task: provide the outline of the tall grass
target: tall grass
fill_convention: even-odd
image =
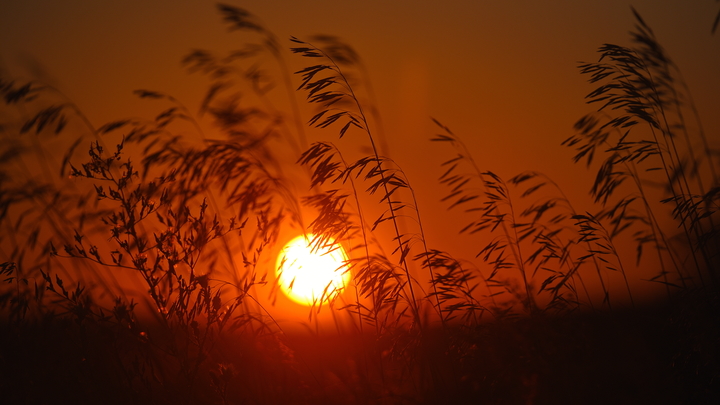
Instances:
[[[406,173],[387,153],[381,121],[360,55],[336,37],[291,38],[291,50],[309,64],[291,76],[280,41],[247,10],[221,4],[217,8],[230,31],[241,31],[258,40],[220,57],[207,50],[193,50],[182,60],[189,71],[203,73],[210,81],[197,118],[173,96],[145,89],[134,92],[141,100],[161,107],[151,119],[122,119],[94,128],[76,107],[55,90],[38,83],[21,83],[3,78],[0,87],[9,120],[2,128],[5,141],[0,158],[1,273],[6,283],[0,296],[8,344],[48,330],[75,349],[66,356],[52,354],[86,381],[83,389],[62,394],[83,403],[104,400],[103,389],[119,394],[118,402],[387,403],[483,399],[495,404],[502,390],[516,390],[530,404],[537,393],[538,364],[500,363],[508,375],[494,375],[479,365],[494,355],[479,345],[490,340],[487,324],[508,325],[510,321],[550,322],[548,316],[640,305],[635,298],[634,265],[629,265],[617,242],[629,232],[636,245],[636,265],[648,249],[657,256],[658,272],[650,281],[661,283],[671,298],[683,291],[713,292],[717,287],[717,169],[713,149],[678,71],[637,12],[631,47],[603,45],[598,62],[582,64],[580,70],[597,88],[588,95],[587,103],[601,106],[575,123],[575,134],[562,143],[577,150],[574,160],[593,168],[597,156],[603,157],[590,191],[599,208],[578,211],[556,182],[539,172],[525,172],[506,180],[477,163],[459,135],[437,120],[433,142],[450,146],[438,180],[448,210],[464,210],[458,237],[470,240],[477,254],[468,260],[432,247],[422,220],[428,216]],[[339,240],[348,252],[352,282],[343,294],[325,296],[309,308],[303,321],[312,343],[286,325],[273,268],[278,244],[290,233],[313,234],[316,248]],[[309,143],[296,94],[303,94],[313,111],[307,126],[368,145],[369,154],[357,158],[333,139]],[[332,335],[343,337],[353,353],[345,365],[331,359],[317,367],[312,346]],[[61,138],[71,142],[58,163],[50,149]],[[538,362],[531,349],[516,346],[514,354]],[[207,136],[205,120],[210,120],[223,136]],[[681,245],[666,220],[668,216],[680,226]],[[608,278],[622,279],[623,290],[614,290]],[[322,316],[329,313],[331,328],[321,328]],[[268,56],[279,76],[269,75]],[[522,341],[520,328],[510,334]],[[47,389],[62,390],[65,382]]]
[[[660,271],[652,280],[665,284],[668,288],[691,285],[717,287],[717,250],[718,244],[714,215],[717,209],[717,195],[718,180],[715,158],[691,97],[676,66],[656,40],[652,31],[634,10],[637,21],[631,40],[637,45],[631,48],[608,44],[599,48],[600,62],[580,65],[581,73],[589,75],[589,82],[599,86],[587,96],[588,103],[599,105],[597,112],[584,116],[575,125],[577,134],[563,143],[576,149],[575,162],[585,160],[589,167],[596,155],[606,156],[597,172],[590,194],[605,207],[598,216],[613,224],[609,236],[613,238],[627,229],[634,230],[638,262],[647,244],[658,256]],[[687,251],[682,252],[670,243],[670,237],[662,222],[663,213],[651,198],[653,186],[664,194],[661,203],[671,206],[673,218],[680,227]],[[622,185],[631,182],[633,191],[627,194]]]

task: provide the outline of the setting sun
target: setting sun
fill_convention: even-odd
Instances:
[[[308,306],[326,301],[340,292],[345,286],[349,280],[350,274],[345,264],[347,257],[343,247],[330,238],[325,245],[319,247],[311,246],[315,235],[309,234],[305,236],[298,236],[285,245],[278,255],[276,273],[279,285],[284,294],[297,303]]]

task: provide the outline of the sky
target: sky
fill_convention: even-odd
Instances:
[[[604,43],[630,45],[628,32],[635,25],[631,5],[641,14],[681,70],[697,104],[708,134],[720,133],[720,34],[711,35],[711,27],[720,3],[710,0],[511,1],[463,0],[443,2],[398,0],[228,1],[253,13],[288,47],[290,35],[303,39],[315,34],[334,34],[357,49],[368,69],[393,159],[405,170],[428,213],[442,210],[436,179],[442,173],[439,164],[454,155],[427,140],[437,132],[430,119],[436,118],[465,140],[479,165],[507,178],[526,170],[542,171],[553,178],[581,206],[587,203],[592,172],[571,163],[572,151],[559,145],[572,134],[572,124],[592,108],[584,103],[584,96],[593,89],[577,71],[578,61],[597,61],[596,48]],[[169,93],[196,112],[208,83],[201,76],[188,74],[179,61],[192,49],[228,50],[245,43],[244,34],[226,32],[212,1],[157,1],[30,0],[0,2],[0,72],[17,79],[36,79],[53,85],[75,102],[95,126],[123,117],[148,115],[148,107],[131,94],[134,89],[148,89]],[[444,236],[445,215],[429,215],[428,226]],[[302,57],[286,55],[292,66],[303,66]],[[434,241],[440,245],[448,242],[440,236]]]
[[[629,44],[627,33],[634,23],[630,5],[636,8],[683,71],[707,122],[711,120],[718,102],[717,86],[720,61],[720,40],[709,32],[719,5],[713,1],[558,1],[536,2],[455,1],[443,4],[427,1],[278,1],[231,2],[256,14],[282,41],[292,35],[302,38],[317,33],[336,35],[356,48],[367,65],[387,131],[396,151],[415,133],[427,131],[430,116],[445,123],[471,143],[480,160],[506,158],[488,165],[504,174],[529,169],[539,170],[554,166],[557,159],[571,154],[556,146],[571,133],[572,123],[589,109],[582,101],[591,88],[577,72],[578,61],[595,61],[595,48],[604,43]],[[14,77],[37,78],[55,85],[81,107],[95,124],[142,112],[131,91],[141,87],[169,93],[189,105],[198,104],[205,82],[182,69],[180,59],[191,49],[228,49],[243,40],[242,34],[227,34],[211,2],[129,1],[112,3],[76,0],[67,2],[35,1],[5,2],[0,6],[0,66]],[[419,142],[406,156],[431,151],[432,146]],[[504,152],[510,148],[517,159]]]

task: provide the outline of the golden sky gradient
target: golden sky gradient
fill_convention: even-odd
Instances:
[[[581,210],[592,210],[587,195],[593,174],[581,165],[572,165],[572,151],[559,145],[572,134],[572,123],[593,108],[582,100],[593,89],[577,71],[578,61],[596,62],[596,48],[604,43],[630,45],[628,32],[635,24],[630,5],[636,8],[680,68],[698,106],[707,133],[717,148],[720,128],[720,34],[711,35],[711,27],[720,3],[710,0],[566,1],[382,1],[370,0],[258,1],[228,2],[253,12],[288,48],[290,35],[303,39],[315,34],[333,34],[355,47],[368,69],[390,147],[390,155],[404,168],[417,192],[422,210],[444,214],[426,216],[432,244],[449,248],[448,237],[458,230],[446,224],[457,215],[446,214],[438,199],[446,192],[435,183],[442,170],[438,165],[454,155],[450,149],[443,150],[427,140],[437,132],[429,117],[437,118],[465,140],[483,169],[491,170],[507,178],[526,170],[542,171],[555,179]],[[192,49],[208,49],[220,52],[241,46],[249,38],[243,33],[228,33],[214,6],[215,1],[125,1],[121,2],[28,0],[0,2],[0,72],[16,79],[35,79],[52,84],[77,104],[95,126],[120,118],[155,114],[132,94],[133,89],[149,89],[171,94],[196,112],[208,83],[202,76],[188,74],[179,61]],[[299,56],[287,54],[288,62],[299,69],[309,63]]]

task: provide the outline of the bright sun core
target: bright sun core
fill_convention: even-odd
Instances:
[[[345,263],[347,256],[342,246],[330,238],[325,246],[313,249],[312,242],[314,235],[309,234],[305,236],[299,236],[290,241],[279,253],[276,266],[276,273],[279,285],[284,294],[297,303],[309,306],[318,305],[331,299],[345,287],[350,278],[350,274]]]

